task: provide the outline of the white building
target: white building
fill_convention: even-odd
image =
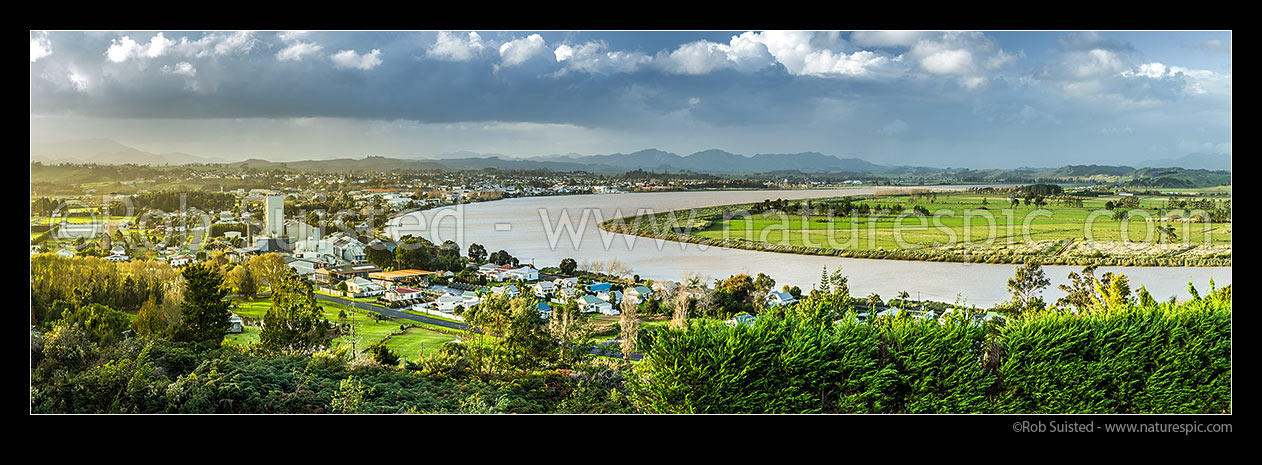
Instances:
[[[265,221],[265,228],[264,233],[275,238],[279,238],[284,236],[286,232],[284,226],[284,195],[266,195],[264,215]]]
[[[511,284],[506,286],[497,286],[492,288],[492,292],[496,294],[502,294],[509,298],[515,298],[520,295],[519,289],[514,285]]]
[[[514,269],[508,270],[506,274],[512,279],[519,279],[523,281],[537,281],[539,278],[539,274],[538,270],[529,265],[527,265]]]
[[[611,315],[620,315],[619,311],[614,309],[610,303],[590,295],[584,295],[581,300],[581,307],[583,312],[588,313],[598,312],[602,314]]]
[[[555,286],[553,282],[544,281],[540,281],[533,285],[534,292],[535,296],[541,299],[546,298],[547,294],[554,292]]]

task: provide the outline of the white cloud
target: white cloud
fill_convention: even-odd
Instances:
[[[803,74],[807,55],[818,52],[810,45],[814,33],[805,31],[766,31],[748,36],[750,40],[756,41],[764,45],[772,56],[792,74]]]
[[[923,38],[931,36],[934,33],[922,31],[857,31],[850,34],[849,40],[857,46],[884,47],[909,47],[914,45]]]
[[[30,39],[30,62],[33,63],[39,59],[51,55],[53,52],[50,39],[48,39],[47,32],[40,31],[38,32],[32,32]]]
[[[869,51],[859,51],[848,55],[844,53],[834,53],[829,50],[821,50],[821,51],[807,55],[802,70],[802,74],[821,75],[832,75],[865,76],[870,75],[890,62],[888,58]]]
[[[975,69],[975,65],[972,54],[969,50],[957,49],[949,49],[947,50],[940,50],[932,52],[920,59],[920,63],[921,67],[930,72],[936,74],[967,74],[972,73]]]
[[[482,42],[481,37],[475,32],[469,32],[467,40],[445,31],[440,31],[435,44],[428,49],[427,56],[448,61],[467,61],[473,58],[475,54],[487,47]]]
[[[734,68],[741,71],[750,72],[759,70],[775,63],[775,59],[754,32],[747,32],[732,37],[728,44],[711,42],[703,40],[685,44],[673,51],[659,53],[654,60],[659,67],[668,72],[676,74],[705,74],[720,68]]]
[[[924,70],[934,74],[967,75],[975,75],[1003,67],[1015,60],[1016,56],[1006,53],[992,40],[979,32],[947,32],[936,38],[919,40],[908,52],[907,56],[917,63]]]
[[[113,39],[105,54],[110,61],[120,63],[132,58],[154,58],[162,56],[170,50],[175,41],[164,38],[164,33],[160,32],[151,37],[148,44],[140,44],[128,36],[124,36],[120,39]]]
[[[572,57],[574,53],[573,49],[568,45],[562,44],[555,49],[554,54],[557,62],[563,62]]]
[[[740,40],[761,44],[770,56],[792,74],[799,75],[864,77],[890,73],[896,66],[896,61],[875,52],[863,50],[847,53],[841,50],[847,47],[846,42],[841,39],[837,33],[829,32],[822,33],[803,31],[767,31],[759,33],[747,32],[733,39],[733,46]]]
[[[195,79],[197,70],[190,62],[178,62],[175,66],[165,65],[161,68],[164,74],[173,74],[185,77],[185,88],[197,92],[200,88],[198,81]]]
[[[903,57],[929,74],[944,76],[956,76],[963,87],[976,90],[986,85],[992,75],[1024,56],[1023,51],[1013,55],[1001,49],[995,41],[979,32],[947,32],[936,35],[921,36]]]
[[[696,41],[682,46],[668,54],[664,52],[659,54],[656,61],[665,71],[675,74],[706,74],[729,63],[727,50],[729,46],[707,41]]]
[[[558,47],[554,53],[558,62],[567,62],[567,68],[561,72],[568,70],[605,74],[604,73],[632,72],[652,62],[652,58],[642,53],[636,52],[607,51],[607,45],[603,42],[587,42],[575,48],[564,44]]]
[[[91,82],[88,76],[72,64],[69,68],[66,77],[69,84],[78,92],[85,93],[89,90]]]
[[[521,64],[529,59],[542,53],[546,50],[546,45],[544,39],[538,34],[532,34],[525,38],[518,39],[502,44],[499,48],[501,60],[503,66],[515,66]]]
[[[323,47],[316,43],[311,43],[298,41],[287,47],[276,54],[276,58],[280,61],[301,61],[304,56],[313,55],[317,54]]]
[[[195,77],[197,70],[190,62],[180,62],[173,67],[169,65],[164,65],[162,69],[163,73],[180,75],[190,77]]]
[[[330,57],[336,68],[344,69],[349,68],[364,70],[369,70],[381,64],[380,49],[373,49],[370,53],[360,55],[353,50],[342,50]]]
[[[191,41],[186,37],[181,37],[178,43],[172,46],[173,53],[188,57],[195,57],[220,56],[240,54],[248,54],[258,41],[250,31],[239,31],[231,33],[210,33],[195,41]]]
[[[1185,92],[1193,94],[1230,94],[1230,75],[1221,75],[1208,70],[1200,70],[1177,66],[1166,66],[1160,62],[1143,63],[1132,69],[1128,69],[1118,73],[1125,78],[1144,78],[1162,80],[1181,80],[1183,84],[1182,88]]]
[[[287,42],[299,39],[306,36],[308,33],[308,31],[285,31],[287,32],[282,32],[277,35],[281,40]]]
[[[730,41],[726,51],[728,60],[733,62],[736,69],[743,71],[755,71],[775,64],[775,59],[765,45],[756,39],[756,33],[749,31],[733,37]]]

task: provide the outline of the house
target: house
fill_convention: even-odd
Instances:
[[[640,285],[627,290],[626,293],[627,298],[637,303],[641,302],[645,299],[651,299],[653,295],[653,291],[646,286]]]
[[[111,256],[104,257],[104,259],[113,262],[125,262],[129,260],[129,257],[125,255],[109,255]]]
[[[168,262],[170,266],[175,267],[184,266],[189,264],[196,263],[196,258],[192,255],[182,254],[171,257]]]
[[[385,291],[384,296],[386,301],[394,303],[409,303],[419,301],[423,298],[424,295],[422,291],[418,289],[400,287]]]
[[[556,278],[553,282],[556,287],[566,290],[576,288],[578,283],[578,278]]]
[[[543,299],[547,297],[547,295],[555,291],[556,287],[553,282],[544,281],[540,281],[533,285],[534,293],[536,297]]]
[[[541,318],[546,319],[550,317],[552,313],[552,309],[547,302],[539,302],[537,307],[540,313]]]
[[[787,292],[782,292],[772,291],[767,294],[766,302],[768,306],[775,306],[792,304],[797,302],[797,299],[791,294]]]
[[[112,247],[110,251],[113,256],[126,256],[126,249],[121,245],[117,245]]]
[[[503,266],[492,263],[489,263],[478,266],[477,273],[485,277],[490,281],[499,281],[503,279],[503,276],[500,270]],[[508,266],[511,268],[511,265],[503,265]]]
[[[492,293],[499,295],[503,295],[509,298],[515,298],[520,295],[520,292],[516,286],[511,284],[506,286],[497,286],[492,288]]]
[[[465,300],[462,296],[448,295],[442,295],[436,301],[436,306],[439,311],[447,313],[455,313],[456,307],[460,306],[462,309],[465,305]]]
[[[593,293],[606,292],[611,288],[611,283],[596,283],[594,284],[588,285],[588,291]]]
[[[377,296],[382,295],[386,292],[386,288],[382,285],[361,277],[355,277],[345,281],[347,285],[347,291],[355,297]]]
[[[72,258],[76,256],[76,254],[74,251],[64,248],[56,252],[56,254],[65,258]]]
[[[656,281],[651,283],[652,292],[660,294],[668,294],[672,291],[675,291],[675,288],[680,286],[673,281]]]
[[[615,302],[620,303],[623,301],[623,294],[621,291],[614,290],[610,291],[605,291],[596,293],[597,298],[611,303],[611,304]]]
[[[428,278],[434,272],[412,269],[404,269],[406,270],[386,271],[380,271],[369,273],[367,278],[380,285],[387,287],[410,286],[415,286],[428,287]]]
[[[506,270],[506,274],[512,279],[516,279],[529,282],[532,281],[537,281],[539,278],[539,271],[530,265],[526,265],[518,268]]]
[[[235,315],[229,318],[229,326],[227,332],[230,333],[242,333],[244,332],[242,319]]]
[[[608,315],[618,315],[621,313],[617,310],[613,309],[612,305],[608,302],[591,295],[585,295],[580,299],[580,303],[583,313],[592,313],[597,312]]]
[[[381,271],[377,266],[369,264],[360,264],[358,265],[348,265],[332,266],[316,269],[313,275],[313,282],[327,286],[333,286],[342,281],[356,277],[361,277],[366,278],[369,273],[373,273]]]
[[[323,268],[331,265],[331,264],[317,259],[311,258],[294,257],[285,257],[288,266],[296,272],[300,276],[304,278],[311,279],[317,269]]]

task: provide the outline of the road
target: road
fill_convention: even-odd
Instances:
[[[392,318],[428,324],[455,330],[462,331],[468,328],[467,324],[407,313],[397,309],[390,308],[375,304],[361,302],[318,293],[313,293],[316,299],[336,304],[349,306],[357,309],[376,312]],[[594,347],[588,352],[592,354],[616,358],[622,358],[622,352],[598,347]],[[641,353],[632,353],[630,359],[634,361],[639,361],[643,358]]]

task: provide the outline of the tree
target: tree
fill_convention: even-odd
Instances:
[[[129,319],[125,313],[97,303],[90,303],[78,307],[73,310],[62,310],[61,319],[56,324],[71,326],[78,326],[85,330],[91,339],[102,346],[108,346],[122,339],[126,330],[130,329]]]
[[[580,312],[577,301],[571,300],[560,307],[553,310],[547,324],[547,332],[558,346],[557,361],[558,367],[571,367],[583,360],[587,355],[586,348],[589,344],[593,333],[592,324],[580,318]]]
[[[556,347],[547,329],[547,321],[541,318],[538,309],[538,302],[533,296],[525,295],[509,301],[510,313],[509,320],[505,328],[504,338],[501,343],[505,349],[512,367],[525,371],[536,369],[545,362],[556,359]]]
[[[1016,269],[1015,277],[1008,279],[1007,286],[1013,298],[1013,303],[1017,306],[1016,313],[1029,308],[1034,301],[1034,296],[1051,283],[1039,265],[1034,263],[1028,263]]]
[[[254,274],[250,270],[248,266],[237,266],[227,273],[227,281],[230,287],[234,290],[236,294],[245,296],[252,299],[257,293],[257,280]]]
[[[160,306],[155,297],[150,297],[141,308],[140,312],[132,323],[132,327],[136,334],[143,337],[158,337],[165,333],[168,324]]]
[[[267,283],[270,287],[274,287],[275,283],[283,279],[289,271],[289,267],[285,262],[284,258],[275,253],[269,253],[252,257],[248,262],[251,272],[261,281]]]
[[[624,300],[621,306],[621,313],[619,322],[621,346],[622,353],[624,361],[630,361],[630,357],[637,347],[637,339],[639,335],[640,322],[638,318],[638,305],[628,300]]]
[[[560,262],[559,266],[561,274],[566,275],[572,275],[576,270],[578,265],[576,261],[572,258],[565,258]]]
[[[386,340],[382,339],[369,346],[369,352],[374,361],[381,365],[391,367],[396,367],[400,361],[398,354],[391,350],[386,345]]]
[[[1065,292],[1067,296],[1057,299],[1056,305],[1063,308],[1073,306],[1079,311],[1084,311],[1090,308],[1096,300],[1095,288],[1096,280],[1094,273],[1097,266],[1091,265],[1084,268],[1081,275],[1072,271],[1068,276],[1070,283],[1057,286],[1061,291]]]
[[[487,251],[483,245],[476,243],[471,243],[468,250],[468,257],[476,263],[484,263],[487,257]]]
[[[365,257],[368,262],[384,270],[394,267],[394,252],[386,248],[386,246],[380,243],[374,243],[365,248]]]
[[[504,250],[500,250],[491,254],[489,258],[490,262],[500,265],[511,264],[515,267],[519,265],[519,260]]]
[[[223,277],[209,265],[198,263],[185,267],[182,273],[185,284],[184,300],[180,305],[181,323],[176,333],[178,340],[187,341],[207,342],[217,346],[221,343],[228,328],[231,314],[229,309],[230,303],[224,299],[227,293],[223,286]]]
[[[1095,285],[1096,291],[1099,297],[1094,308],[1100,311],[1107,312],[1124,308],[1132,303],[1131,293],[1128,279],[1123,275],[1115,275],[1111,273],[1105,273]]]
[[[322,309],[312,293],[310,286],[300,279],[296,273],[291,272],[278,282],[274,288],[272,305],[264,315],[260,335],[260,345],[265,349],[275,351],[294,351],[302,353],[310,353],[330,345],[332,338],[330,324],[325,317]]]
[[[338,389],[334,393],[331,400],[330,405],[331,410],[336,413],[360,413],[365,399],[373,394],[374,389],[370,387],[366,388],[361,380],[357,379],[352,375],[340,381]]]

